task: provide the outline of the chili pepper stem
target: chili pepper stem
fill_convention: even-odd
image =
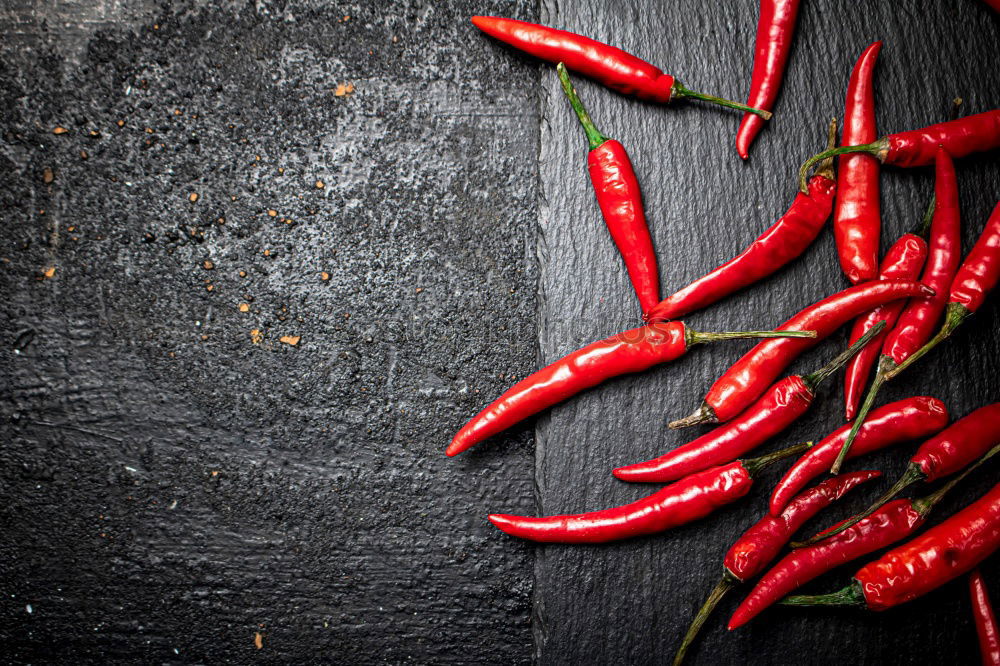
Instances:
[[[876,511],[883,505],[891,500],[903,490],[909,486],[923,479],[925,475],[916,464],[910,463],[902,475],[895,484],[873,503],[870,507],[833,529],[826,530],[804,541],[791,543],[790,547],[794,549],[806,547],[835,535],[847,529]]]
[[[746,469],[749,476],[753,478],[761,471],[772,464],[805,451],[813,445],[812,441],[802,443],[762,456],[755,458],[742,460],[742,466]]]
[[[818,370],[802,377],[803,381],[809,389],[815,392],[816,387],[832,374],[838,370],[861,350],[887,326],[885,321],[878,322],[856,341],[827,364]]]
[[[931,197],[929,205],[918,228],[910,233],[925,239],[928,237],[936,204],[936,195]]]
[[[560,61],[557,65],[558,76],[563,89],[585,132],[592,151],[608,140],[596,127],[579,97],[575,88],[570,81],[567,68]]]
[[[816,163],[839,155],[857,153],[867,153],[877,157],[881,160],[888,148],[888,142],[883,138],[868,144],[862,144],[850,146],[842,146],[829,149],[810,157],[800,168],[799,173],[799,184],[800,190],[804,193],[808,193],[807,179],[809,168]]]
[[[813,174],[816,176],[822,176],[830,180],[835,180],[834,160],[831,155],[823,161]],[[828,140],[826,150],[830,150],[834,148],[836,144],[837,136],[838,122],[837,118],[832,118],[828,127]]]
[[[991,449],[961,473],[937,490],[929,495],[914,501],[913,506],[921,515],[926,516],[933,507],[941,501],[950,490],[1000,451],[1000,444]]]
[[[710,593],[692,621],[673,660],[673,666],[680,666],[694,640],[697,636],[705,622],[725,595],[741,581],[724,567],[722,577]]]
[[[850,585],[836,592],[823,595],[795,595],[786,597],[778,604],[793,606],[865,606],[866,603],[861,585],[857,580],[853,580]]]
[[[773,114],[765,110],[751,107],[747,105],[722,98],[690,90],[678,81],[675,81],[671,89],[671,98],[681,99],[686,98],[692,98],[710,102],[723,106],[755,114],[759,116],[765,120],[769,120]]]
[[[801,338],[816,338],[816,330],[797,331],[793,330],[785,331],[746,331],[724,332],[699,332],[686,327],[685,334],[685,341],[688,347],[700,344],[717,341],[748,338],[782,338],[786,337]]]
[[[831,474],[837,474],[846,459],[851,447],[874,404],[875,399],[884,383],[888,380],[888,373],[897,366],[890,356],[881,356],[875,377],[859,409],[851,429],[830,469]]]
[[[673,429],[678,429],[692,426],[704,423],[717,423],[718,419],[713,408],[705,402],[694,412],[686,417],[672,421],[668,423],[668,428]]]
[[[887,374],[886,380],[892,379],[913,363],[951,335],[971,313],[963,304],[953,302],[948,304],[944,323],[938,333],[922,347],[911,355],[901,364]]]

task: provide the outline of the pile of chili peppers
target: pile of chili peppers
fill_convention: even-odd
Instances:
[[[586,76],[619,93],[662,105],[689,97],[745,112],[736,134],[737,153],[744,159],[775,107],[795,30],[799,0],[761,0],[752,75],[746,104],[691,90],[641,58],[583,35],[507,18],[475,16],[471,22],[488,36],[555,66],[561,86],[588,142],[587,169],[597,203],[638,299],[643,325],[580,348],[523,379],[490,404],[459,430],[445,452],[452,457],[516,424],[609,379],[672,361],[697,344],[737,338],[763,338],[716,380],[693,415],[669,423],[670,429],[717,422],[716,428],[653,459],[612,470],[621,481],[666,483],[662,488],[631,504],[579,514],[532,517],[492,513],[488,520],[505,533],[537,542],[597,543],[654,533],[701,519],[748,494],[763,470],[798,455],[771,491],[768,512],[733,543],[723,558],[723,575],[681,641],[674,663],[681,663],[713,609],[730,589],[761,576],[728,622],[730,630],[741,626],[772,605],[855,605],[882,611],[927,593],[966,572],[984,663],[1000,664],[1000,633],[978,565],[1000,547],[1000,484],[967,507],[919,536],[928,514],[954,486],[1000,451],[1000,403],[987,404],[950,425],[946,404],[931,396],[914,396],[875,408],[879,388],[949,337],[981,305],[1000,280],[1000,202],[963,262],[956,159],[1000,147],[1000,109],[989,110],[914,130],[881,136],[876,130],[875,68],[883,43],[876,41],[862,51],[847,82],[842,131],[838,142],[836,118],[829,124],[827,148],[802,163],[797,192],[788,210],[738,256],[662,299],[661,277],[637,177],[624,145],[600,132],[570,80],[570,72]],[[802,254],[814,242],[831,216],[838,262],[850,286],[805,308],[770,331],[696,332],[676,318],[706,307],[766,278]],[[800,543],[791,539],[805,523],[852,489],[881,475],[876,469],[838,474],[844,461],[914,439],[924,440],[901,478],[866,511],[843,520]],[[935,195],[923,221],[897,240],[879,261],[882,220],[879,197],[881,165],[909,168],[934,165]],[[774,439],[811,407],[821,382],[845,366],[844,410],[848,423],[815,443],[798,444],[752,458],[742,456]],[[830,595],[787,597],[796,588],[837,566],[906,539],[910,540],[860,569],[846,588]],[[811,374],[779,377],[797,357],[853,321],[848,349]],[[950,477],[944,484],[917,499],[893,499],[917,481],[931,483]],[[787,544],[793,548],[770,567]],[[837,475],[808,486],[827,472]]]

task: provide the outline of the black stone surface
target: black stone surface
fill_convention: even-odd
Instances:
[[[748,502],[670,534],[601,547],[531,546],[500,535],[483,520],[488,511],[558,513],[611,506],[650,491],[613,480],[610,468],[657,454],[688,436],[664,430],[665,419],[690,412],[710,384],[750,343],[699,349],[677,363],[594,390],[454,460],[441,451],[456,428],[515,379],[584,343],[636,324],[637,306],[584,177],[585,142],[550,70],[477,34],[466,19],[477,12],[536,19],[613,42],[659,64],[695,89],[741,98],[746,92],[757,9],[754,2],[464,2],[48,3],[14,0],[0,6],[0,174],[0,451],[0,660],[9,663],[249,663],[663,663],[716,578],[727,543],[759,515],[778,470],[766,475]],[[642,182],[666,290],[681,286],[734,254],[787,207],[794,193],[793,168],[822,144],[825,121],[842,111],[844,85],[857,54],[875,38],[886,40],[877,74],[880,131],[908,129],[945,118],[956,95],[970,114],[1000,103],[1000,18],[977,0],[892,2],[805,3],[778,113],[744,165],[731,145],[740,114],[695,104],[656,108],[575,80],[598,125],[627,145]],[[773,610],[736,634],[722,628],[739,595],[725,601],[692,655],[692,663],[971,663],[978,659],[964,584],[960,581],[890,613]],[[944,399],[956,416],[1000,397],[1000,311],[994,299],[945,346],[886,391],[886,400],[926,392]],[[802,260],[760,285],[688,319],[702,330],[768,327],[844,285],[828,230]],[[932,170],[887,170],[883,180],[884,248],[914,224],[932,191]],[[1000,169],[993,154],[962,160],[959,169],[967,250],[1000,193]],[[822,435],[841,423],[839,377],[807,416],[771,447]],[[983,492],[997,476],[991,467],[978,473],[943,505],[932,523]],[[846,329],[791,368],[807,371],[844,346]],[[895,477],[912,446],[862,461]],[[872,487],[815,521],[815,528],[862,505],[880,489]],[[808,587],[817,591],[837,588],[855,570],[848,566]],[[1000,568],[991,560],[984,571],[1000,600]]]

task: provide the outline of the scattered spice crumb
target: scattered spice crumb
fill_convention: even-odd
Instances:
[[[273,209],[269,209],[267,212],[268,215],[272,217],[276,217],[278,215],[277,211]]]
[[[255,632],[254,643],[256,649],[259,650],[263,648],[263,638],[261,632]]]
[[[43,181],[45,184],[49,184],[53,182],[54,178],[54,174],[53,170],[49,167],[45,167],[43,171]]]
[[[302,337],[300,336],[285,335],[279,338],[280,342],[293,346],[297,345]]]
[[[279,169],[278,167],[278,173],[279,175],[283,175],[285,170],[284,167],[280,167]]]
[[[56,271],[56,267],[52,266],[45,269],[42,273],[42,279],[49,279],[55,276]]]
[[[316,180],[315,185],[316,189],[323,189],[325,186],[324,182],[321,180]]]
[[[219,473],[219,471],[217,470],[212,470],[211,472],[211,476],[213,477],[217,477]]]
[[[117,124],[119,127],[123,127],[125,123],[125,121],[123,120],[119,120],[118,119]]]
[[[263,251],[263,255],[266,256],[270,256],[271,253],[269,249],[266,249]]]
[[[90,130],[88,135],[92,137],[96,137],[100,136],[100,132],[97,130]]]
[[[210,284],[209,284],[207,285],[206,286],[206,290],[210,292],[214,290],[214,285]]]
[[[52,131],[53,134],[58,135],[64,134],[68,132],[69,130],[61,126],[56,126]]]
[[[174,115],[178,115],[176,116],[182,115],[182,111],[179,109],[175,109],[174,111]]]
[[[334,92],[335,96],[339,97],[352,94],[355,89],[354,84],[350,82],[346,84],[339,84]]]
[[[153,134],[153,129],[149,127],[146,127],[144,131],[148,134]]]
[[[329,281],[330,277],[329,273],[324,271],[320,273],[321,280],[325,281]]]
[[[214,268],[214,263],[210,260],[204,260],[203,265],[204,269],[209,270],[215,269]]]
[[[240,312],[245,313],[249,312],[250,308],[249,304],[247,303],[242,303],[240,304],[239,304],[238,308]]]
[[[248,276],[247,275],[246,271],[242,270],[238,273],[241,278],[244,277]]]
[[[251,341],[255,344],[259,344],[263,339],[263,335],[261,331],[257,329],[252,329],[250,332]]]
[[[201,341],[206,341],[209,339],[209,335],[205,334],[201,335]]]
[[[421,287],[417,287],[415,290],[415,293],[419,294],[420,293],[425,289]]]
[[[194,192],[190,193],[188,198],[190,202],[195,202],[198,200],[199,196],[197,192]]]
[[[85,150],[81,150],[79,154],[80,154],[81,159],[85,160],[88,159],[89,155],[88,154]]]

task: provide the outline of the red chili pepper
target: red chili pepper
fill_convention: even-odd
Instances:
[[[651,321],[670,320],[707,306],[773,273],[802,254],[818,235],[830,214],[837,185],[832,160],[818,170],[810,180],[808,194],[798,193],[788,211],[773,224],[739,255],[663,300],[648,313],[647,319]],[[836,138],[836,119],[829,126],[829,141],[831,146]]]
[[[901,364],[887,373],[887,380],[894,377],[953,333],[967,317],[974,313],[983,303],[987,294],[995,287],[1000,279],[1000,201],[991,215],[982,234],[953,278],[944,324],[939,332],[919,350],[913,353]]]
[[[975,152],[988,151],[1000,147],[1000,108],[946,122],[934,124],[920,129],[885,136],[865,145],[843,146],[828,150],[813,156],[802,165],[799,176],[800,188],[805,193],[808,169],[814,164],[832,156],[854,153],[865,153],[873,155],[882,163],[908,168],[929,165],[934,161],[939,145],[953,158],[960,158]]]
[[[625,263],[630,279],[639,299],[642,312],[647,313],[659,300],[659,281],[656,257],[644,213],[640,188],[626,150],[620,142],[604,137],[593,123],[570,81],[564,64],[560,62],[557,67],[561,84],[589,140],[588,167],[590,176],[605,223]]]
[[[680,664],[704,623],[717,605],[729,590],[757,575],[773,560],[795,532],[811,518],[855,487],[880,475],[879,471],[860,471],[831,478],[797,496],[779,517],[766,515],[748,529],[729,549],[724,557],[722,578],[712,591],[695,617],[673,661],[674,666]]]
[[[977,409],[922,444],[911,458],[906,470],[895,484],[867,510],[849,519],[838,530],[842,530],[870,514],[909,486],[921,481],[932,482],[950,475],[964,468],[995,446],[1000,445],[1000,401]],[[830,536],[837,533],[833,531],[823,537]]]
[[[854,284],[874,279],[878,271],[878,259],[881,222],[879,195],[879,161],[870,155],[852,154],[839,158],[838,177],[840,185],[835,204],[833,228],[840,264],[847,278]],[[845,106],[845,125],[841,140],[842,147],[869,143],[877,139],[875,119],[875,99],[873,83],[874,68],[883,42],[877,41],[866,48],[856,63],[849,80]]]
[[[768,392],[735,419],[655,459],[615,469],[612,474],[625,481],[665,482],[679,479],[689,474],[733,460],[762,444],[785,429],[808,409],[815,397],[817,387],[881,332],[886,324],[880,323],[824,367],[807,375],[791,375],[774,384]]]
[[[974,620],[980,645],[980,649],[983,666],[1000,666],[1000,629],[997,624],[996,618],[981,571],[977,568],[972,571],[969,576],[969,586]]]
[[[961,233],[957,182],[953,162],[948,154],[939,148],[935,168],[935,204],[930,231],[930,245],[921,283],[933,290],[934,294],[909,301],[899,316],[895,327],[887,336],[882,348],[882,356],[875,379],[855,421],[855,428],[860,427],[882,385],[895,367],[903,363],[909,355],[917,351],[932,336],[945,309],[947,298],[947,290],[955,275],[960,258],[961,244]],[[837,473],[854,439],[849,435],[841,453],[834,462],[830,472]]]
[[[474,16],[471,20],[475,26],[487,34],[519,50],[552,63],[564,62],[569,69],[591,78],[616,91],[645,100],[665,104],[677,99],[694,98],[757,114],[768,120],[772,115],[769,111],[758,109],[710,95],[689,90],[673,77],[665,74],[659,68],[625,51],[578,34],[517,20],[497,17]]]
[[[800,0],[761,0],[750,92],[747,104],[756,108],[772,110],[780,89],[794,34]],[[759,116],[747,113],[742,120],[736,136],[736,150],[743,160],[748,158],[749,148],[762,127],[763,121]]]
[[[874,411],[861,429],[850,454],[851,459],[905,441],[926,437],[941,430],[949,422],[947,408],[940,400],[926,396],[909,398],[888,404]],[[814,478],[826,472],[840,449],[850,429],[846,424],[827,436],[788,470],[772,492],[769,508],[771,515],[779,515],[791,498]]]
[[[927,256],[928,246],[924,237],[929,226],[931,207],[926,218],[926,222],[918,232],[905,234],[889,249],[881,265],[879,279],[917,279]],[[879,351],[888,331],[880,335],[856,355],[847,366],[844,384],[846,421],[853,421],[871,370],[879,356]],[[878,322],[884,322],[890,331],[906,303],[902,301],[895,301],[876,308],[856,319],[849,338],[853,343]]]
[[[973,569],[1000,547],[1000,484],[997,484],[983,497],[911,541],[889,551],[877,560],[862,567],[855,575],[851,584],[838,592],[826,595],[788,597],[782,603],[787,605],[806,606],[862,606],[875,611],[885,610],[919,597]]]
[[[772,332],[768,331],[718,333],[701,333],[688,328],[681,322],[647,324],[590,344],[565,356],[517,383],[465,425],[454,437],[446,451],[446,455],[453,456],[481,441],[557,403],[615,376],[642,371],[658,364],[672,361],[686,353],[691,346],[711,341],[751,337],[796,336],[812,337],[813,331]]]
[[[706,422],[725,422],[737,415],[756,400],[794,359],[858,315],[887,302],[930,293],[926,287],[914,281],[874,281],[849,288],[826,298],[802,310],[786,322],[781,328],[789,330],[815,330],[818,337],[808,340],[778,340],[778,344],[762,343],[755,346],[735,363],[713,384],[700,408],[690,416],[670,423],[671,428],[684,427]]]
[[[878,511],[844,531],[813,545],[792,551],[762,577],[754,588],[733,614],[728,626],[730,630],[741,626],[800,586],[842,564],[880,549],[911,535],[919,529],[931,511],[956,484],[990,456],[984,456],[974,467],[928,496],[914,500],[901,499],[882,506]]]
[[[671,484],[644,498],[626,505],[582,514],[539,517],[493,514],[488,517],[495,526],[507,534],[539,542],[578,543],[596,543],[622,539],[658,532],[697,520],[746,495],[752,486],[754,478],[762,469],[773,463],[806,450],[809,444],[800,444],[762,457],[734,462],[697,473]]]

